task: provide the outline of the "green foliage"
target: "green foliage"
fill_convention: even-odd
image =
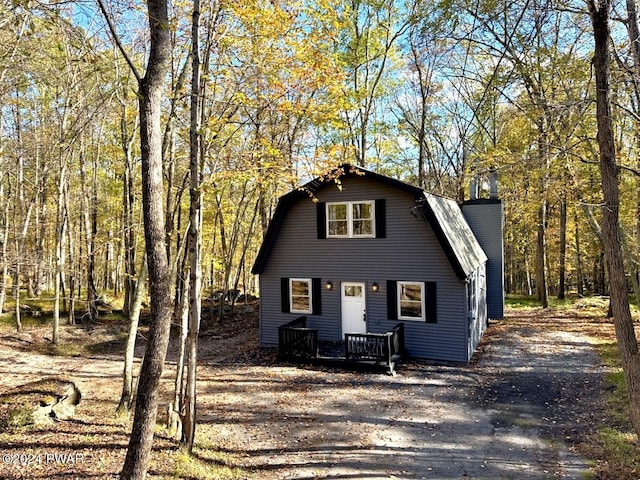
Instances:
[[[559,199],[566,199],[569,210],[566,271],[569,285],[575,292],[579,278],[576,258],[580,256],[587,293],[606,293],[598,278],[600,247],[597,231],[601,199],[593,138],[595,134],[589,43],[585,41],[585,19],[565,11],[523,6],[517,2],[489,1],[479,5],[459,0],[427,2],[360,0],[349,3],[332,0],[257,2],[234,1],[202,5],[203,110],[201,119],[204,207],[203,246],[205,282],[213,290],[238,284],[250,290],[256,282],[247,274],[278,196],[310,177],[342,161],[363,161],[376,170],[419,184],[434,192],[461,199],[472,175],[498,168],[505,211],[505,237],[510,260],[506,264],[509,292],[527,292],[535,269],[537,212],[543,202],[548,202],[547,241],[548,276],[553,292],[559,273]],[[0,164],[0,208],[10,220],[6,265],[23,261],[22,283],[40,281],[50,290],[59,219],[67,218],[63,274],[75,297],[88,269],[85,211],[93,193],[80,179],[81,164],[96,181],[98,262],[95,267],[99,290],[121,296],[127,273],[121,264],[125,233],[132,232],[135,278],[145,244],[142,234],[136,80],[104,36],[71,10],[3,6],[0,79],[7,116],[22,128],[3,130]],[[188,52],[190,4],[177,3],[172,27],[176,39],[163,119],[166,133],[165,170],[169,249],[173,255],[184,235],[188,197],[185,193],[189,138],[188,86],[182,77]],[[616,125],[621,165],[637,169],[638,148],[634,107],[630,68],[615,68],[613,74]],[[621,217],[631,260],[638,263],[637,177],[621,171]],[[123,220],[123,183],[131,173],[131,226]],[[141,65],[145,57],[134,37],[125,36],[132,63]],[[128,17],[113,17],[118,22],[139,21],[145,10],[134,3]],[[614,34],[623,63],[629,48],[623,30]],[[15,160],[22,159],[24,170],[17,174]],[[18,234],[25,227],[24,246]]]
[[[608,298],[600,297],[591,297],[581,298],[574,296],[569,296],[564,299],[559,299],[556,297],[549,297],[550,308],[561,309],[577,309],[581,311],[581,314],[591,312],[593,316],[603,317],[606,312],[608,305]],[[517,294],[509,294],[505,296],[505,305],[511,308],[518,309],[531,309],[540,308],[540,304],[536,297],[527,295]]]
[[[607,454],[608,462],[620,465],[621,470],[630,472],[637,471],[640,467],[640,455],[638,455],[638,448],[634,438],[634,434],[630,431],[624,432],[614,428],[604,427],[599,430],[599,435]]]
[[[520,309],[526,309],[539,308],[540,306],[538,300],[534,296],[520,295],[514,294],[510,294],[505,297],[505,305],[511,308]]]
[[[599,455],[606,460],[611,471],[630,472],[637,472],[640,467],[640,452],[634,430],[628,415],[628,394],[624,374],[622,370],[619,350],[614,339],[610,340],[603,338],[595,342],[595,346],[603,364],[607,366],[609,371],[606,375],[605,381],[606,403],[605,402],[607,422],[598,428],[598,438],[603,452]],[[621,476],[618,478],[632,478],[627,476]]]
[[[233,466],[233,458],[228,454],[218,451],[212,446],[195,446],[192,456],[186,452],[178,450],[173,454],[175,465],[173,478],[180,479],[189,478],[207,480],[238,480],[246,477],[245,473],[240,469]]]
[[[10,408],[0,419],[0,432],[6,429],[21,428],[33,424],[33,407],[26,406],[22,406],[17,408]]]

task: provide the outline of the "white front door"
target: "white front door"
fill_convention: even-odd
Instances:
[[[342,333],[366,333],[367,329],[366,316],[365,290],[366,291],[365,283],[355,282],[343,282],[341,285],[341,304],[342,326]]]

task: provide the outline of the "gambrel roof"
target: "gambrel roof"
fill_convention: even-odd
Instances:
[[[424,192],[425,199],[422,212],[438,239],[458,278],[464,280],[477,269],[479,265],[487,261],[487,257],[472,231],[463,215],[460,207],[456,201]]]
[[[431,228],[456,275],[462,281],[466,280],[487,258],[464,217],[460,207],[456,201],[428,193],[416,186],[358,167],[346,164],[333,170],[326,176],[318,177],[302,186],[295,189],[280,198],[252,270],[255,275],[263,272],[267,264],[269,256],[277,240],[278,233],[292,205],[303,199],[310,201],[319,190],[346,177],[358,177],[362,176],[413,195],[416,201],[415,211],[423,217]]]

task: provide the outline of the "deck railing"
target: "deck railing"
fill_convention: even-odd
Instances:
[[[368,333],[364,334],[345,334],[345,357],[347,361],[370,361],[381,364],[391,366],[397,362],[402,357],[404,348],[404,328],[402,322],[394,327],[391,331],[381,334]]]
[[[395,372],[396,365],[401,361],[404,354],[404,328],[402,323],[398,324],[391,330],[385,333],[345,334],[344,339],[345,357],[325,357],[319,355],[318,344],[318,330],[306,327],[307,316],[302,316],[279,327],[279,357],[294,360],[312,360],[319,363],[344,364],[383,367],[391,373]]]
[[[306,316],[301,316],[279,327],[278,331],[279,335],[279,355],[284,358],[317,358],[318,354],[318,333],[317,329],[306,328]]]

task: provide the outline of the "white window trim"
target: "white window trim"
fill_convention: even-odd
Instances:
[[[469,316],[470,320],[474,320],[477,315],[477,306],[478,290],[477,273],[475,272],[470,275],[467,291],[468,293],[468,304]]]
[[[311,314],[313,309],[313,297],[312,278],[289,278],[289,304],[291,313],[302,313]],[[308,296],[309,302],[309,309],[305,310],[294,309],[293,294],[293,282],[306,282],[308,286],[308,290],[309,294]]]
[[[375,238],[376,234],[375,229],[376,218],[375,213],[375,201],[371,200],[365,201],[332,202],[326,202],[326,233],[327,238]],[[370,205],[371,217],[370,219],[372,234],[353,234],[353,225],[354,221],[353,216],[353,204],[366,204]],[[346,205],[347,209],[347,234],[345,235],[330,234],[330,221],[329,208],[333,205]]]
[[[426,311],[425,286],[424,282],[406,281],[397,281],[397,311],[399,320],[418,321],[426,321]],[[401,314],[402,288],[403,285],[419,286],[421,293],[421,316],[419,317],[404,316]]]

